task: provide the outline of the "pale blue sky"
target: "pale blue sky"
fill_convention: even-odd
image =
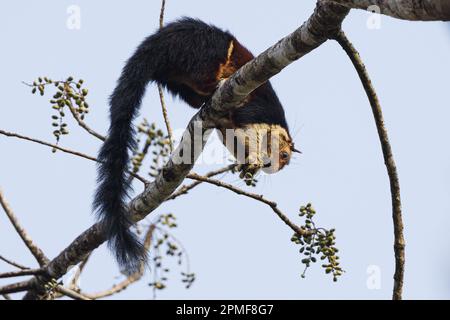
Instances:
[[[387,299],[391,297],[393,266],[393,239],[389,185],[370,108],[358,78],[348,59],[335,42],[328,42],[281,72],[271,80],[286,111],[297,144],[303,152],[289,167],[277,174],[263,179],[255,190],[278,202],[281,209],[295,219],[299,205],[312,201],[317,209],[317,222],[325,227],[335,227],[343,265],[347,272],[336,284],[317,266],[309,271],[306,279],[300,279],[302,268],[296,246],[290,243],[291,232],[267,207],[245,198],[205,185],[176,201],[162,205],[155,213],[174,212],[180,221],[175,234],[187,247],[197,280],[191,289],[185,290],[173,274],[169,288],[158,293],[158,298],[282,298],[295,299],[330,298]],[[365,26],[370,13],[352,10],[342,26],[362,55],[380,98],[398,167],[403,199],[407,259],[404,298],[450,298],[448,227],[450,223],[450,133],[449,118],[450,28],[442,23],[405,22],[382,16],[380,29],[370,30]],[[107,99],[125,61],[142,39],[158,27],[159,1],[74,1],[45,1],[9,1],[3,3],[0,30],[2,42],[0,86],[2,94],[0,128],[51,141],[50,110],[46,98],[32,96],[21,81],[30,81],[42,75],[60,79],[70,75],[84,79],[89,88],[92,110],[86,121],[100,132],[106,132],[108,110]],[[49,257],[53,257],[94,221],[90,211],[92,195],[95,188],[95,166],[91,162],[61,153],[53,154],[45,147],[0,136],[1,163],[0,170],[0,186],[24,226]],[[316,1],[226,1],[167,1],[166,22],[184,15],[197,17],[229,30],[254,53],[259,53],[299,26],[312,12]],[[115,262],[103,245],[94,255],[81,281],[82,287],[89,291],[101,290],[111,285],[117,272]],[[0,214],[0,253],[32,267],[37,266],[4,216]],[[100,144],[71,123],[72,134],[62,140],[63,145],[95,156]],[[172,126],[176,129],[184,128],[194,111],[179,101],[167,98]],[[141,114],[163,125],[156,89],[152,86],[148,90]],[[115,298],[152,298],[152,292],[146,285],[150,280],[132,286]],[[70,30],[66,27],[67,7],[73,4],[81,7],[81,30]],[[372,291],[367,286],[367,267],[377,265],[381,272],[381,289]],[[201,172],[218,167],[202,165],[196,168]],[[0,273],[11,269],[0,262]],[[227,177],[227,181],[237,182],[235,177]]]

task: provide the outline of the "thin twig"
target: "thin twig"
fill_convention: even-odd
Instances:
[[[0,260],[2,260],[7,263],[13,266],[23,270],[29,269],[31,269],[27,267],[20,264],[16,262],[6,258],[0,255]]]
[[[162,0],[161,5],[159,21],[159,27],[162,28],[163,26],[164,17],[165,7],[165,2],[167,1],[163,0]]]
[[[227,189],[237,194],[245,196],[253,199],[263,203],[269,206],[285,224],[289,226],[296,234],[302,235],[306,235],[307,233],[306,229],[301,228],[296,225],[277,207],[277,203],[267,199],[260,195],[248,192],[238,188],[230,184],[217,180],[191,173],[187,175],[187,178],[193,179],[215,185],[219,187]]]
[[[10,137],[13,137],[29,141],[43,145],[49,147],[59,150],[63,152],[75,155],[92,161],[97,161],[95,157],[92,157],[82,153],[75,151],[70,150],[41,140],[21,135],[16,133],[4,131],[5,130],[0,129],[0,134]]]
[[[158,89],[159,95],[162,112],[168,134],[170,151],[171,153],[173,150],[173,135],[172,130],[169,119],[167,109],[165,102],[163,89],[162,85],[159,84],[157,85]],[[165,7],[165,0],[162,0],[161,5],[159,21],[159,25],[160,29],[163,28],[164,17]]]
[[[73,290],[63,287],[60,285],[58,285],[55,289],[58,293],[62,294],[76,300],[93,300]]]
[[[27,269],[16,271],[1,273],[0,274],[0,278],[6,278],[22,276],[35,275],[43,273],[43,269],[41,268],[39,269]]]
[[[405,242],[403,232],[402,210],[401,206],[400,187],[397,171],[387,131],[385,127],[381,106],[378,98],[367,71],[357,51],[347,37],[343,31],[336,34],[335,39],[341,46],[347,54],[352,62],[358,74],[366,93],[372,109],[383,153],[385,163],[390,182],[390,187],[392,203],[392,215],[394,226],[394,236],[395,268],[393,292],[393,300],[402,300],[402,294],[404,274],[405,258]]]
[[[79,263],[78,269],[74,276],[69,283],[66,288],[79,293],[81,291],[78,286],[78,281],[89,259],[92,254],[93,253],[89,253],[86,258]],[[57,292],[57,293],[53,295],[53,299],[57,299],[62,297],[66,295],[65,294],[61,292]]]
[[[178,197],[182,195],[186,194],[191,190],[203,182],[203,181],[198,180],[194,182],[193,183],[181,186],[179,189],[166,199],[166,201],[169,200],[173,200]],[[209,178],[229,171],[236,167],[236,164],[233,164],[217,170],[211,171],[203,175],[204,177],[208,177]]]
[[[10,137],[13,137],[43,145],[49,147],[62,151],[62,152],[74,155],[93,161],[98,162],[96,158],[80,152],[61,147],[57,145],[53,144],[37,139],[21,135],[16,133],[10,132],[5,131],[0,129],[0,134]],[[142,182],[143,183],[148,185],[149,181],[137,174],[130,172],[128,173],[131,175]]]
[[[105,136],[98,133],[87,125],[83,120],[81,120],[74,107],[73,106],[72,102],[70,100],[66,100],[70,102],[69,103],[68,106],[71,113],[74,118],[80,127],[81,127],[87,131],[88,133],[102,141],[106,141],[106,137]]]
[[[180,240],[167,230],[163,228],[156,226],[155,225],[155,229],[162,233],[164,235],[166,235],[176,242],[180,248],[181,252],[184,254],[186,262],[186,273],[190,273],[191,268],[190,263],[190,261],[187,249],[184,246],[181,240]]]
[[[168,134],[169,144],[170,150],[172,153],[173,149],[173,135],[167,111],[167,106],[166,108],[163,90],[162,86],[158,83],[158,89],[163,116]]]
[[[328,1],[354,9],[359,9],[366,10],[370,12],[375,12],[396,18],[411,21],[450,21],[450,2],[447,0],[328,0]]]
[[[38,262],[41,267],[45,265],[50,261],[45,255],[41,249],[35,244],[31,238],[20,224],[12,209],[6,200],[1,189],[0,190],[0,204],[4,210],[10,221],[24,243]]]

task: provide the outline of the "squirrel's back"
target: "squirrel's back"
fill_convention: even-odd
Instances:
[[[156,63],[155,57],[158,65],[154,65],[152,79],[166,87],[172,94],[180,96],[183,100],[193,107],[198,108],[212,95],[221,79],[228,77],[247,62],[253,59],[253,55],[235,39],[233,35],[214,26],[193,18],[183,18],[167,25],[154,34],[145,39],[136,51]]]

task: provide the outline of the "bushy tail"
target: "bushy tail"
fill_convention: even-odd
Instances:
[[[93,206],[103,226],[109,241],[108,246],[112,249],[121,268],[129,274],[139,270],[141,263],[146,262],[146,252],[136,235],[129,229],[132,224],[128,216],[127,207],[128,194],[131,189],[130,181],[127,171],[129,159],[129,151],[136,146],[135,133],[132,122],[137,114],[148,83],[151,79],[153,71],[149,61],[157,57],[151,57],[148,46],[151,39],[147,39],[146,46],[142,45],[127,62],[118,81],[117,85],[110,98],[110,126],[108,136],[101,149],[98,156],[99,163],[98,172],[98,188],[96,192]]]

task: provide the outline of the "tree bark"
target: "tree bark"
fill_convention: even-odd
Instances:
[[[450,21],[450,0],[329,0],[329,2],[333,2],[347,7],[351,9],[353,8],[371,11],[376,10],[374,6],[378,7],[380,12],[379,13],[400,19],[414,21],[436,21],[440,20],[445,21]]]

